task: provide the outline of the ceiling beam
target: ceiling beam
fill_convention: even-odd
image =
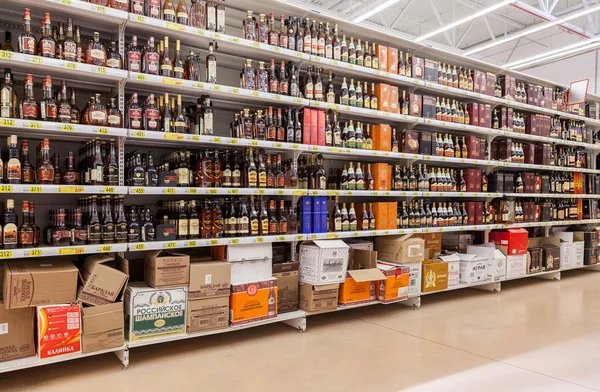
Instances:
[[[547,21],[553,21],[557,19],[557,17],[527,4],[522,1],[517,0],[509,5],[513,7]],[[568,22],[563,23],[558,25],[558,26],[568,31],[570,31],[579,35],[586,38],[590,38],[592,36],[584,30]]]
[[[549,6],[547,10],[548,13],[552,13],[557,4],[559,0],[553,0],[553,1]]]
[[[467,27],[457,42],[455,47],[459,48],[464,38],[466,37],[474,23],[475,19],[471,20]]]
[[[527,26],[519,22],[508,16],[497,11],[488,14],[489,17],[499,21],[504,22],[513,27],[521,29]],[[470,1],[472,0],[456,0],[456,2],[472,9],[476,10],[480,10],[485,7]]]
[[[488,20],[486,16],[484,14],[483,18],[486,25],[489,33],[492,40],[495,41],[496,38],[495,37],[493,30],[490,25]]]
[[[547,5],[545,1],[546,0],[538,0],[538,4],[540,9],[545,12],[549,11],[548,10]]]
[[[409,0],[406,4],[402,9],[398,16],[396,17],[389,27],[392,28],[393,28],[405,13],[413,0]]]
[[[441,18],[440,14],[437,9],[437,8],[434,3],[433,0],[429,0],[429,2],[440,25],[440,28],[444,26],[443,20]],[[450,46],[453,46],[453,43],[447,31],[443,32]]]

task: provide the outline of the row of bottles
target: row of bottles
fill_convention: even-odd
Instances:
[[[474,84],[471,70],[461,66],[457,69],[456,65],[452,65],[439,62],[438,65],[438,84],[470,91],[474,91]]]
[[[135,14],[164,20],[168,22],[181,24],[217,32],[220,33],[225,33],[225,9],[224,0],[190,0],[192,5],[188,8],[185,0],[179,0],[175,6],[177,0],[134,0],[88,0],[92,3],[108,6]]]
[[[471,119],[469,113],[467,109],[467,104],[453,99],[453,100],[442,98],[440,102],[440,97],[436,97],[436,120],[456,123],[463,124],[470,124]],[[407,113],[401,113],[404,114],[409,114]]]
[[[420,200],[408,203],[404,201],[398,206],[397,219],[397,228],[404,228],[437,227],[459,226],[468,225],[469,217],[464,203],[452,202],[432,202]],[[487,211],[487,202],[484,208]]]

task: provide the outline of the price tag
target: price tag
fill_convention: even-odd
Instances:
[[[0,252],[0,258],[12,258],[13,252],[12,254],[12,250],[3,250],[1,251]]]
[[[176,248],[176,243],[174,242],[168,242],[165,244],[165,248],[169,249],[173,249]]]
[[[60,255],[66,255],[83,254],[85,251],[83,247],[79,247],[75,248],[59,248],[58,253]]]
[[[163,138],[166,140],[182,140],[186,137],[182,134],[168,133],[163,133]]]
[[[146,135],[145,131],[134,131],[133,134],[134,137],[142,137],[142,138],[146,136]]]
[[[278,190],[277,190],[276,194],[279,195],[284,195],[285,193],[285,191],[280,189]]]
[[[207,194],[216,194],[218,193],[218,189],[216,188],[210,188],[207,190]],[[236,190],[237,192],[237,189]]]
[[[42,191],[42,187],[40,186],[30,186],[29,188],[29,192],[34,193],[41,193]]]
[[[107,12],[107,8],[105,6],[97,5],[96,4],[95,9],[96,12],[105,13]]]
[[[13,186],[11,185],[0,185],[0,193],[12,193],[13,191]]]
[[[213,140],[214,143],[222,143],[222,139],[219,137],[214,137]]]
[[[211,240],[210,241],[210,246],[214,246],[219,245],[219,240],[217,239],[213,239]]]
[[[260,43],[258,42],[252,42],[252,46],[256,48],[260,48]]]
[[[186,188],[186,193],[191,194],[197,194],[198,192],[199,191],[195,188],[188,188],[187,190]]]
[[[266,191],[264,190],[266,189],[258,189],[257,192],[258,195],[264,195]]]
[[[265,242],[265,238],[263,237],[257,237],[255,240],[256,243],[261,243]]]
[[[251,91],[250,95],[254,97],[259,97],[259,92],[257,91]]]
[[[133,248],[135,249],[133,250],[140,251],[145,249],[145,244],[141,243],[137,244],[135,244]]]
[[[43,255],[43,253],[42,249],[33,249],[29,250],[29,256],[32,257],[38,257]]]
[[[100,252],[105,253],[112,252],[112,246],[110,245],[102,245],[100,248]]]
[[[358,237],[359,235],[359,233],[357,232],[353,232],[352,235],[352,237]]]
[[[136,194],[144,194],[145,192],[145,188],[141,187],[137,187],[133,189],[133,193]]]
[[[302,190],[294,190],[293,193],[294,196],[302,196],[306,194],[306,192]]]
[[[15,126],[15,120],[11,119],[3,118],[0,121],[0,126],[13,127]]]
[[[272,94],[272,98],[277,101],[281,101],[281,96],[277,94]]]
[[[145,74],[138,73],[135,75],[135,79],[138,80],[143,81],[147,80],[147,79]]]
[[[191,135],[190,138],[191,141],[199,141],[201,140],[199,135]]]
[[[100,127],[96,129],[97,133],[102,134],[108,134],[109,132],[108,128],[104,127]]]
[[[326,234],[326,239],[335,239],[339,238],[339,234],[335,233],[328,233],[330,234]]]
[[[64,65],[65,68],[75,70],[77,69],[77,63],[71,62],[65,62]]]
[[[302,57],[302,53],[300,52],[296,52],[296,57],[302,58],[300,57]]]
[[[279,47],[273,46],[271,46],[272,50],[273,51],[277,53],[281,53],[279,52],[281,51]]]
[[[297,144],[292,144],[292,149],[299,149],[299,145]]]
[[[229,239],[229,244],[239,244],[239,239],[235,238],[230,240]]]
[[[229,194],[239,194],[239,189],[235,188],[236,189],[231,189],[229,190]]]
[[[195,82],[194,87],[199,89],[203,89],[205,88],[204,83],[196,83]]]
[[[276,148],[282,148],[282,143],[275,143],[274,146]]]
[[[229,140],[229,144],[233,144],[236,145],[238,144],[238,140],[237,138],[233,138]]]
[[[65,124],[61,125],[61,130],[64,131],[74,131],[75,129],[74,125],[68,124]]]
[[[44,61],[43,57],[35,56],[31,56],[30,58],[30,62],[34,64],[43,64],[44,62]]]
[[[214,38],[217,39],[222,39],[222,35],[219,33],[214,33]]]
[[[212,85],[212,90],[215,91],[220,92],[221,90],[221,86],[219,85],[214,85],[213,87]]]
[[[232,94],[240,94],[240,89],[238,88],[231,88],[231,90],[230,90]]]
[[[84,187],[82,186],[59,186],[58,188],[58,192],[61,193],[83,193],[84,191]]]
[[[309,238],[310,240],[317,239],[318,239],[318,235],[314,234],[312,235],[310,235]]]
[[[250,143],[251,146],[258,146],[258,141],[256,140],[251,140]]]
[[[111,186],[106,186],[108,187],[104,187],[103,190],[104,193],[114,193],[115,191],[115,187]]]
[[[4,51],[0,51],[0,59],[13,59],[13,54],[12,52]]]
[[[277,239],[277,241],[285,241],[285,236],[278,236]]]
[[[188,247],[195,247],[197,246],[197,242],[195,241],[188,241],[187,244]]]
[[[175,188],[166,188],[165,191],[166,194],[174,194],[176,193]]]
[[[295,101],[296,104],[302,104],[302,99],[300,98],[296,98]]]
[[[135,15],[134,20],[135,21],[141,23],[146,23],[146,17],[142,15]]]
[[[97,66],[95,70],[96,73],[106,75],[107,73],[108,72],[106,67]]]
[[[183,31],[182,32],[186,30],[185,26],[174,23],[167,23],[167,29],[175,30],[179,31]]]
[[[196,34],[204,36],[205,34],[205,30],[196,28],[194,31],[195,33]]]
[[[27,128],[36,129],[41,129],[42,127],[42,126],[41,122],[37,121],[29,121],[27,125]]]

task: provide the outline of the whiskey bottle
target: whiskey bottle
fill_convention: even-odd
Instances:
[[[106,66],[110,68],[119,69],[123,69],[123,60],[119,52],[118,51],[116,41],[115,43],[114,41],[110,43],[110,48],[108,54],[107,52],[107,57]]]
[[[116,99],[114,97],[110,97],[110,102],[107,109],[107,122],[108,126],[112,127],[123,128],[123,117],[116,103]]]
[[[104,197],[100,196],[100,202],[102,205],[102,212],[101,227],[102,235],[101,233],[102,243],[106,244],[115,243],[115,222],[112,216],[112,211],[110,203],[110,196]]]
[[[107,55],[105,46],[100,42],[99,33],[94,31],[93,36],[93,40],[89,40],[85,55],[85,62],[88,64],[92,64],[98,66],[106,66]]]
[[[184,62],[180,52],[180,41],[176,39],[176,46],[175,53],[173,61],[173,77],[180,79],[184,79]]]
[[[35,36],[33,35],[31,27],[31,13],[29,8],[25,8],[23,18],[23,31],[20,35],[18,41],[18,52],[25,54],[33,55],[37,54],[37,41]]]
[[[213,0],[207,0],[206,3],[206,29],[210,31],[216,31],[217,29],[217,5],[215,1]]]
[[[189,133],[189,129],[187,124],[187,120],[183,112],[182,105],[182,100],[181,95],[177,95],[177,106],[176,113],[173,124],[173,132],[178,133]]]
[[[44,17],[42,20],[42,34],[39,41],[37,54],[44,57],[55,58],[56,52],[56,41],[52,35],[51,21],[51,17],[49,13],[45,13]]]
[[[57,117],[58,122],[65,123],[71,123],[71,105],[67,96],[67,90],[66,81],[62,81],[61,84],[60,101],[58,102]]]
[[[13,82],[11,70],[5,67],[5,73],[4,82],[0,90],[0,117],[5,118],[11,118],[16,117],[16,104],[15,100],[16,94],[14,88],[14,82]]]
[[[49,121],[56,122],[57,118],[57,113],[58,109],[56,100],[54,98],[52,91],[52,81],[51,76],[46,76],[46,77],[42,85],[43,87],[43,98],[40,103],[40,107],[41,119],[44,121]]]
[[[162,8],[162,19],[168,22],[175,23],[177,22],[176,8],[173,0],[164,0]]]
[[[189,23],[189,16],[188,11],[185,0],[179,0],[176,11],[177,23],[179,24],[186,25],[186,27]]]
[[[138,216],[137,212],[132,209],[127,225],[127,242],[134,243],[140,241],[140,236],[141,230],[140,225],[137,221],[137,216]]]
[[[71,18],[67,18],[67,26],[66,37],[62,43],[62,58],[67,61],[77,62],[77,44],[74,39],[73,22]]]
[[[27,140],[23,140],[21,143],[21,183],[26,184],[33,184],[35,181],[35,175],[34,170],[32,166],[29,161],[29,145]]]

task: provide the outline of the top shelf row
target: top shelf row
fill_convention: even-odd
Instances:
[[[267,56],[281,60],[295,61],[318,66],[326,66],[335,71],[342,71],[345,76],[368,77],[372,80],[392,83],[424,91],[437,92],[456,98],[460,97],[479,102],[504,106],[534,113],[560,116],[562,118],[583,121],[591,125],[600,126],[600,120],[539,106],[518,102],[510,97],[502,98],[437,83],[437,80],[427,80],[425,73],[422,78],[409,77],[390,72],[341,61],[241,38],[226,34],[149,17],[77,0],[28,0],[22,1],[8,0],[18,8],[29,5],[39,7],[41,3],[45,9],[83,18],[119,26],[124,26],[131,30],[160,35],[167,35],[172,38],[181,40],[183,44],[195,45],[215,41],[219,44],[219,50],[234,54],[240,57]],[[23,61],[40,70],[50,68],[60,73],[70,74],[84,72],[88,73],[101,80],[123,81],[128,78],[127,72],[109,68],[58,60],[56,62],[47,60],[41,63],[36,61],[36,56],[24,56]],[[6,60],[17,60],[17,53],[0,52],[0,63],[7,65]]]

